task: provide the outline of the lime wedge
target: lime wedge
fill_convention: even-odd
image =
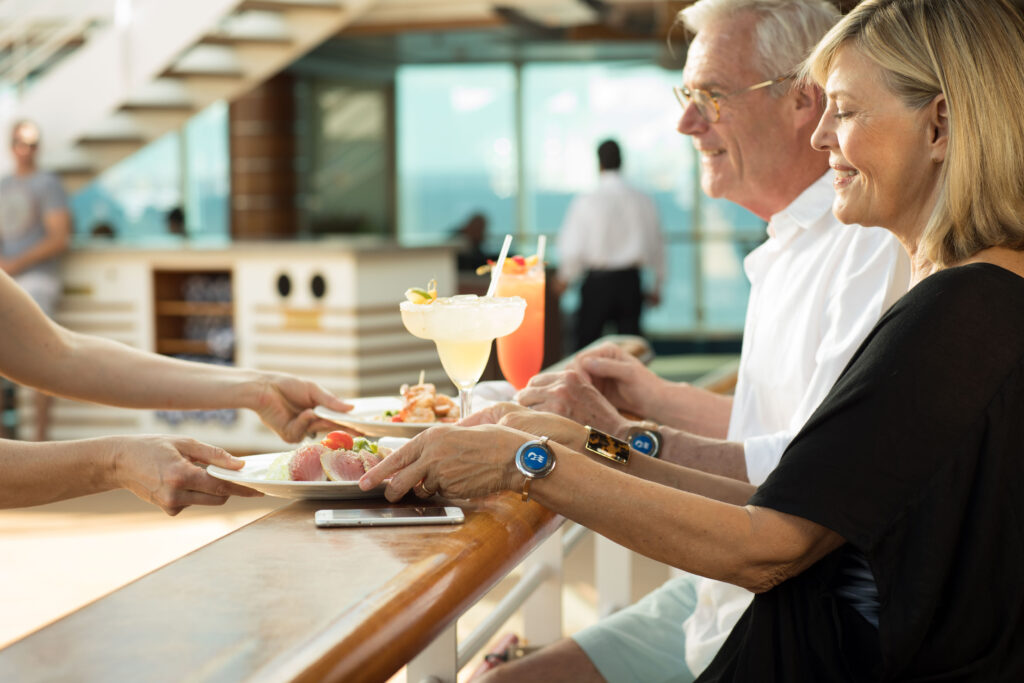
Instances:
[[[429,291],[419,288],[410,288],[405,291],[405,296],[407,300],[413,303],[420,304],[430,303],[434,298]]]

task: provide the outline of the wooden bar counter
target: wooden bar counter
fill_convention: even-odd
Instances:
[[[5,681],[353,681],[385,681],[440,634],[559,526],[563,519],[537,504],[521,502],[517,494],[505,493],[463,505],[467,522],[451,526],[316,529],[312,520],[316,509],[383,506],[387,501],[300,501],[280,509],[108,595],[0,651],[0,680]],[[412,497],[402,505],[423,504]]]

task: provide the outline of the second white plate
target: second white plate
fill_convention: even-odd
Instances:
[[[439,423],[396,423],[382,417],[385,411],[392,410],[396,411],[402,409],[403,401],[399,396],[380,396],[346,400],[355,407],[349,412],[338,412],[321,405],[314,408],[314,413],[321,418],[358,431],[368,436],[375,437],[389,436],[411,438],[428,428]],[[495,403],[496,401],[481,397],[474,397],[473,406],[475,410],[480,410]]]

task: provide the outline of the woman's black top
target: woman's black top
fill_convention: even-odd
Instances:
[[[833,681],[856,680],[946,681],[1024,681],[1024,278],[990,264],[974,264],[940,271],[919,283],[878,322],[828,395],[786,451],[778,467],[749,502],[804,518],[836,531],[848,542],[801,574],[756,597],[700,681]],[[877,632],[835,592],[851,554],[860,552],[867,560],[878,587],[879,621]]]

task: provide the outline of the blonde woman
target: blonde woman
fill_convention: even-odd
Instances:
[[[522,431],[496,427],[428,431],[363,477],[367,487],[393,475],[387,494],[393,499],[409,490],[464,498],[502,489],[526,490],[531,498],[630,547],[693,572],[746,586],[758,594],[701,681],[1024,680],[1024,518],[1019,511],[1024,489],[1024,120],[1017,108],[1024,99],[1024,18],[1009,0],[864,0],[830,32],[810,57],[808,72],[825,90],[828,105],[811,142],[829,153],[837,195],[833,210],[842,221],[887,227],[901,240],[915,264],[915,286],[883,317],[765,483],[744,503],[739,485],[634,455],[624,466],[584,453],[585,431],[572,423],[527,411],[511,412],[504,421]],[[532,434],[547,436],[552,467],[542,477],[516,466],[512,457]]]

